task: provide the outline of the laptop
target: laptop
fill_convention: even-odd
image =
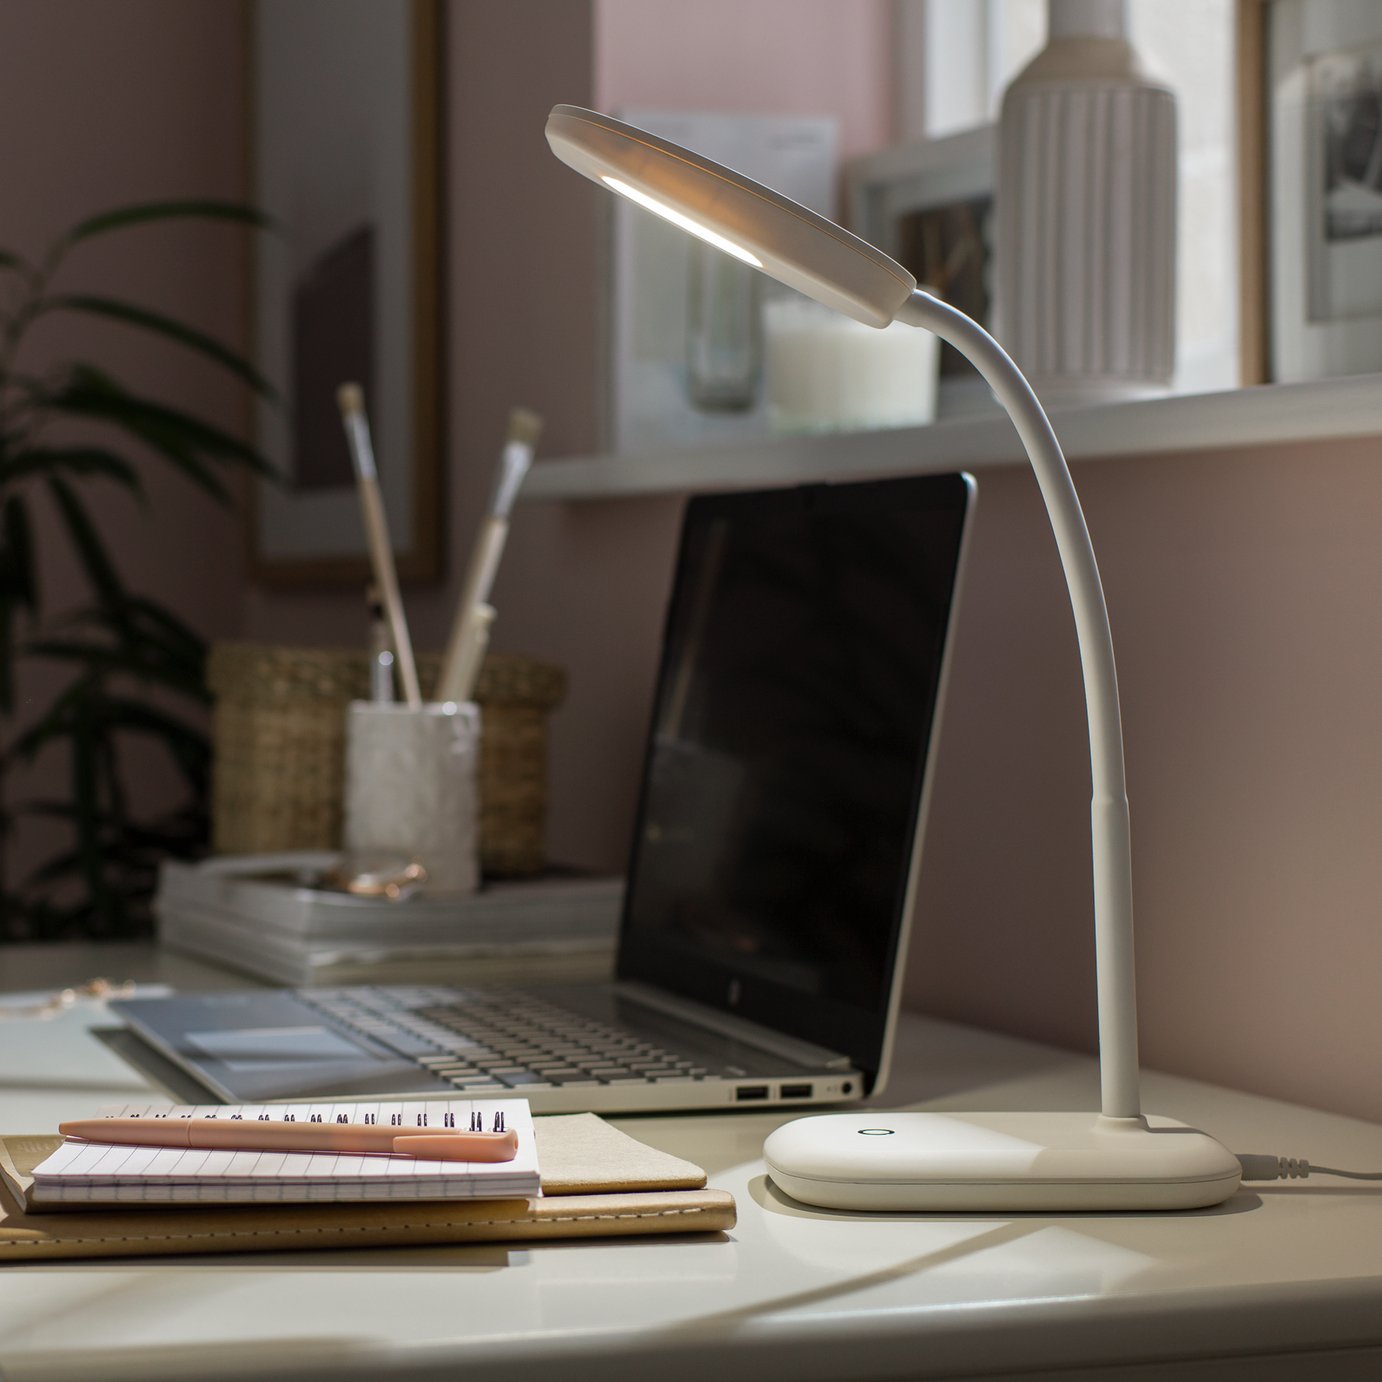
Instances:
[[[132,1031],[218,1099],[240,1103],[524,1095],[536,1112],[626,1112],[855,1102],[881,1089],[887,1077],[956,597],[975,485],[959,474],[697,496],[685,508],[636,812],[614,976],[610,983],[498,988],[429,984],[240,991],[113,1003]]]

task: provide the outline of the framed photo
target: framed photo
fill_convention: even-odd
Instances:
[[[1253,360],[1247,382],[1305,380],[1382,371],[1382,6],[1363,0],[1240,0],[1240,93],[1245,141],[1242,152],[1244,249],[1245,360]]]
[[[986,326],[991,324],[994,224],[993,220],[995,136],[990,126],[943,138],[910,142],[851,161],[846,169],[850,228],[909,269],[920,284]],[[988,389],[956,350],[944,344],[941,351],[938,411],[941,416],[992,407]]]
[[[620,197],[611,205],[611,283],[609,389],[606,432],[610,451],[628,453],[741,442],[767,436],[771,425],[765,391],[765,275],[706,245]],[[617,111],[619,118],[729,166],[781,192],[832,220],[836,218],[838,121],[831,115],[752,115],[636,108]]]
[[[336,394],[342,382],[363,386],[380,484],[400,576],[415,581],[437,579],[440,561],[440,26],[440,0],[380,4],[372,0],[251,0],[249,42],[252,199],[280,228],[258,238],[252,279],[254,344],[258,365],[279,389],[283,403],[257,405],[257,431],[262,448],[284,476],[284,483],[258,485],[254,511],[253,566],[256,578],[269,585],[365,584],[369,571],[364,529]]]

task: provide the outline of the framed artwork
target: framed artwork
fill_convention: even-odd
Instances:
[[[991,326],[994,233],[995,135],[990,126],[942,138],[918,140],[850,161],[846,171],[850,228],[912,271],[918,283],[986,326]],[[941,416],[992,407],[987,388],[961,356],[948,345],[941,346],[938,412]]]
[[[259,443],[284,476],[281,484],[260,484],[255,498],[252,565],[257,579],[269,585],[365,584],[369,567],[358,498],[336,399],[339,384],[356,381],[364,390],[380,483],[400,576],[418,582],[439,577],[441,523],[440,256],[440,0],[251,0],[249,39],[252,200],[279,223],[277,231],[258,237],[252,277],[254,344],[258,365],[280,390],[283,403],[257,405]]]
[[[1382,371],[1382,7],[1365,0],[1239,0],[1239,64],[1243,182],[1245,382],[1285,382]]]
[[[611,275],[609,391],[605,437],[610,451],[628,453],[741,442],[768,435],[771,425],[765,392],[764,294],[774,292],[763,275],[618,197],[611,207]],[[839,122],[832,116],[733,114],[636,108],[617,111],[620,118],[742,172],[834,220]]]

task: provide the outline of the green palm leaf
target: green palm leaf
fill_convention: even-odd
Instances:
[[[205,486],[210,476],[197,461],[199,452],[220,461],[236,461],[263,477],[278,478],[273,466],[251,445],[223,430],[172,407],[130,394],[101,372],[87,367],[78,367],[69,382],[50,397],[47,406],[62,413],[115,423],[151,445]],[[224,496],[225,490],[214,479],[211,484]]]
[[[95,528],[83,505],[69,485],[59,477],[53,476],[48,479],[48,487],[64,520],[70,537],[93,590],[103,602],[116,599],[123,593],[123,585]]]
[[[141,826],[104,813],[99,819],[101,851],[106,860],[120,864],[120,877],[115,885],[126,902],[142,901],[151,893],[161,861],[170,856],[186,858],[193,853],[194,843],[190,837],[196,823],[183,815],[171,816],[157,825]],[[81,854],[75,849],[63,849],[30,872],[26,879],[28,886],[46,887],[77,875],[81,866]],[[71,804],[45,811],[43,804],[34,803],[28,807],[34,814],[45,814],[57,819],[74,821],[75,817]]]
[[[208,199],[190,199],[143,203],[115,209],[85,219],[68,231],[61,243],[73,244],[99,234],[136,225],[159,221],[194,218],[222,220],[259,229],[276,229],[277,221],[255,208],[241,204]]]
[[[68,472],[76,476],[99,476],[110,478],[143,497],[142,485],[134,466],[108,449],[92,447],[74,447],[52,448],[29,447],[5,457],[0,453],[0,479],[7,482],[59,472]]]
[[[270,382],[251,363],[216,339],[167,316],[112,299],[91,295],[67,295],[48,299],[41,306],[41,311],[70,310],[100,315],[160,334],[208,357],[243,380],[264,397],[279,401],[279,395]]]
[[[117,598],[91,607],[75,610],[58,619],[48,621],[49,628],[58,631],[87,631],[100,635],[100,643],[79,645],[104,651],[119,648],[132,658],[143,657],[157,664],[179,669],[200,680],[204,671],[207,650],[205,641],[174,614],[152,600],[125,591]],[[37,642],[27,645],[38,652]]]
[[[233,227],[265,229],[274,222],[251,206],[208,199],[171,199],[114,209],[85,219],[55,241],[36,265],[9,249],[0,250],[6,301],[0,324],[5,349],[0,361],[0,711],[13,708],[15,654],[52,659],[71,673],[38,718],[0,749],[0,770],[53,749],[70,774],[61,801],[24,803],[23,812],[48,816],[70,828],[70,838],[15,890],[0,889],[0,940],[136,934],[145,928],[159,857],[188,855],[206,841],[210,751],[203,728],[178,714],[179,705],[198,715],[207,701],[205,641],[164,605],[127,590],[85,497],[86,482],[109,482],[141,498],[144,466],[162,463],[224,502],[231,497],[227,480],[236,471],[278,479],[268,460],[233,431],[123,385],[90,362],[67,363],[42,377],[26,361],[28,327],[46,313],[82,314],[146,333],[223,371],[225,378],[274,403],[282,403],[269,381],[247,356],[189,323],[115,295],[50,291],[49,285],[67,253],[88,240],[123,229],[196,218]],[[57,540],[91,590],[86,606],[56,620],[41,608],[29,486],[43,486],[55,512]],[[152,751],[169,755],[185,787],[185,803],[156,819],[139,819],[124,784],[126,761]],[[52,442],[41,433],[75,423],[91,432],[93,440]],[[15,813],[0,800],[0,833]]]
[[[27,888],[40,887],[61,881],[76,874],[80,870],[82,856],[75,850],[63,850],[29,872],[24,881]],[[70,808],[65,814],[70,818],[76,814],[75,808]],[[42,814],[36,810],[33,814]]]
[[[204,785],[209,770],[210,748],[203,732],[171,713],[131,698],[93,692],[92,683],[84,682],[68,690],[43,717],[15,737],[10,754],[17,759],[32,760],[40,750],[52,744],[65,743],[74,755],[83,738],[97,728],[105,735],[127,734],[159,743],[192,786]],[[95,810],[94,802],[83,809]]]
[[[20,498],[12,496],[5,501],[0,527],[0,540],[4,540],[0,552],[0,597],[24,606],[32,612],[38,607],[37,567],[31,527],[26,505]]]
[[[7,715],[13,713],[15,701],[14,668],[14,643],[15,639],[14,618],[15,602],[0,594],[0,711]],[[4,820],[0,817],[0,833],[7,836],[8,832],[3,830]],[[0,756],[0,768],[5,760]]]
[[[32,618],[38,603],[37,567],[27,509],[22,500],[12,496],[5,502],[0,520],[0,709],[7,714],[14,710],[14,646],[16,635],[16,614],[21,607],[27,608]]]
[[[170,661],[159,650],[146,646],[103,646],[81,641],[56,638],[30,640],[24,646],[25,654],[61,662],[75,663],[93,674],[124,675],[144,683],[160,685],[200,702],[210,699],[199,671]]]
[[[32,285],[36,287],[38,283],[38,277],[36,268],[16,252],[0,250],[0,269],[9,270],[21,275]]]
[[[105,695],[99,700],[99,721],[109,731],[134,734],[158,740],[182,765],[203,770],[210,764],[210,749],[206,736],[201,730],[170,711],[123,696]]]
[[[170,654],[204,669],[207,648],[205,640],[190,627],[169,610],[153,601],[131,593],[126,602],[128,609],[149,638],[160,643]]]
[[[131,408],[121,399],[103,395],[92,396],[74,395],[65,390],[54,396],[51,406],[58,412],[68,411],[83,417],[105,421],[121,429],[169,462],[188,479],[223,504],[230,503],[230,494],[208,461],[197,454],[196,448],[175,430],[151,421],[148,416]]]

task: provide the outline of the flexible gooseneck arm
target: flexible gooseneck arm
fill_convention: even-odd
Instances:
[[[1062,450],[1039,400],[1013,361],[989,333],[962,312],[918,289],[898,311],[896,319],[931,331],[962,353],[986,380],[1013,421],[1034,470],[1053,529],[1072,604],[1083,675],[1090,738],[1096,967],[1103,1115],[1112,1118],[1140,1117],[1132,908],[1130,832],[1118,691],[1110,626],[1097,565],[1083,515]]]

